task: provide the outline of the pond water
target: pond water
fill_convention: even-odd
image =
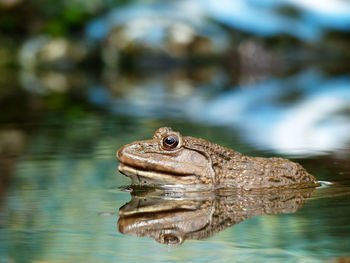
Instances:
[[[204,138],[233,148],[250,155],[271,156],[275,153],[267,149],[257,148],[242,141],[235,131],[219,126],[196,124],[182,120],[166,120],[151,118],[130,117],[93,110],[70,118],[63,118],[61,114],[46,115],[40,119],[17,123],[2,123],[2,136],[6,136],[8,145],[1,157],[1,171],[2,177],[0,223],[0,262],[210,262],[347,262],[350,250],[350,184],[349,147],[323,154],[297,158],[287,154],[283,155],[301,163],[306,169],[320,180],[331,182],[320,187],[310,197],[295,201],[296,206],[284,208],[283,203],[273,203],[271,210],[266,203],[263,211],[256,212],[256,216],[241,216],[236,225],[223,227],[203,239],[196,240],[186,239],[181,245],[171,246],[158,243],[152,238],[120,234],[118,230],[119,209],[131,200],[131,194],[123,189],[131,180],[118,172],[115,154],[118,147],[135,140],[150,138],[156,128],[167,125],[186,134]],[[228,198],[230,206],[237,206],[237,202],[242,202],[243,210],[251,211],[247,197],[233,194]],[[226,220],[240,215],[241,211],[232,211]],[[172,199],[171,206],[184,199],[180,196]],[[253,212],[263,208],[257,204]]]
[[[164,1],[122,0],[68,1],[0,1],[0,263],[25,262],[330,262],[350,263],[350,31],[350,1],[339,0],[314,2],[305,0],[271,1],[244,0],[226,1],[188,0]],[[202,138],[233,149],[246,155],[266,157],[279,156],[298,162],[322,183],[318,189],[244,193],[239,191],[205,192],[184,192],[154,189],[132,189],[130,179],[118,172],[117,150],[126,143],[151,138],[155,130],[163,126],[169,126],[185,135]]]

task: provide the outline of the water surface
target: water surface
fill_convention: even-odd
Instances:
[[[101,113],[93,113],[68,122],[50,118],[32,123],[23,123],[14,129],[3,127],[3,131],[10,132],[20,138],[22,144],[1,157],[4,186],[1,195],[0,228],[0,254],[1,262],[40,262],[44,261],[67,262],[162,262],[166,261],[201,262],[215,261],[220,262],[244,262],[248,261],[285,262],[337,262],[337,258],[348,256],[350,249],[350,228],[348,223],[350,210],[350,187],[349,180],[350,170],[346,157],[349,153],[349,149],[324,155],[296,159],[320,180],[331,181],[333,184],[320,187],[306,203],[294,213],[256,216],[248,219],[232,227],[227,228],[211,237],[201,240],[189,240],[178,246],[169,246],[157,243],[154,239],[129,236],[120,234],[117,229],[118,213],[119,208],[131,200],[130,193],[123,191],[121,187],[129,184],[129,179],[118,172],[115,152],[120,146],[133,140],[149,138],[157,127],[170,124],[183,133],[202,137],[238,149],[245,154],[271,156],[272,152],[252,149],[237,138],[233,132],[215,126],[199,127],[187,122],[148,121],[136,118],[129,121],[122,116]]]
[[[342,0],[324,1],[316,5],[306,0],[271,1],[241,0],[229,1],[183,0],[169,1],[117,0],[73,1],[0,1],[0,262],[257,262],[350,262],[350,104],[349,45],[350,3]],[[233,193],[222,199],[204,195],[193,201],[212,211],[210,204],[227,199],[227,208],[239,207],[231,215],[238,218],[234,226],[228,217],[221,229],[201,239],[188,238],[181,245],[171,246],[158,243],[153,238],[124,235],[118,231],[119,211],[120,207],[139,208],[147,201],[133,198],[134,193],[123,191],[131,181],[119,173],[115,155],[118,148],[133,141],[151,138],[155,130],[162,126],[169,126],[185,135],[203,138],[251,156],[280,156],[300,163],[323,184],[307,199],[292,195],[250,196]],[[170,192],[165,198],[150,199],[157,208],[182,204],[182,197]],[[157,216],[156,211],[141,216]],[[162,213],[163,218],[172,216],[168,213]],[[174,210],[180,214],[186,209]]]

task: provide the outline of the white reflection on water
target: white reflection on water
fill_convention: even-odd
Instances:
[[[318,39],[323,31],[328,28],[332,28],[340,30],[348,30],[350,23],[350,2],[338,0],[332,1],[323,0],[317,2],[310,0],[290,0],[268,1],[253,0],[251,1],[240,0],[234,1],[211,1],[203,0],[204,6],[209,15],[213,18],[230,26],[258,34],[267,35],[271,35],[284,32],[303,39],[313,41]],[[295,18],[286,16],[277,12],[277,9],[282,6],[286,6],[294,8],[299,14]]]
[[[281,153],[299,156],[324,154],[328,152],[343,148],[350,142],[350,117],[347,113],[350,109],[350,78],[344,77],[328,78],[316,71],[307,71],[288,78],[271,78],[255,84],[243,85],[228,91],[222,91],[214,95],[207,89],[198,87],[192,90],[190,95],[175,96],[160,79],[149,81],[128,89],[122,98],[113,98],[109,108],[113,111],[132,115],[156,118],[172,117],[185,118],[206,124],[225,126],[237,130],[245,141],[258,148],[270,150]]]
[[[206,14],[203,9],[198,3],[189,1],[173,1],[175,2],[156,3],[140,3],[122,8],[118,8],[90,22],[86,28],[86,34],[87,40],[91,43],[106,38],[114,29],[118,29],[121,35],[113,48],[122,48],[131,43],[136,43],[141,44],[153,49],[163,50],[168,48],[166,43],[169,42],[169,36],[174,41],[182,44],[191,42],[196,35],[210,38],[213,43],[213,52],[221,52],[227,48],[229,43],[227,32],[220,27],[206,19]]]
[[[271,137],[271,143],[272,147],[280,152],[285,152],[298,155],[305,154],[310,154],[314,152],[324,152],[336,149],[343,148],[345,143],[349,141],[350,137],[350,121],[344,116],[337,116],[339,112],[349,108],[349,104],[350,100],[348,96],[342,96],[342,92],[332,94],[331,88],[329,93],[315,95],[312,99],[303,102],[286,112],[282,120],[276,126]]]
[[[87,37],[93,39],[104,39],[112,27],[124,25],[129,29],[125,32],[129,41],[140,41],[157,46],[163,41],[168,27],[172,27],[172,23],[181,21],[186,24],[195,27],[197,33],[203,33],[203,27],[219,30],[214,25],[208,22],[208,18],[212,20],[243,31],[262,36],[285,33],[309,41],[317,41],[326,29],[348,30],[350,23],[350,2],[338,0],[330,1],[318,1],[316,5],[313,0],[290,0],[268,1],[252,0],[248,1],[242,0],[231,1],[227,0],[213,1],[204,0],[192,1],[184,0],[180,1],[173,1],[145,3],[139,3],[113,11],[91,22],[86,29]],[[282,7],[287,7],[295,10],[295,17],[277,11]],[[224,33],[222,32],[211,39],[215,41],[223,39]]]
[[[233,127],[237,127],[242,130],[242,134],[246,140],[259,147],[266,147],[278,152],[296,155],[307,155],[320,154],[344,147],[350,140],[350,118],[346,113],[350,108],[350,79],[344,78],[326,79],[315,72],[307,72],[286,80],[266,81],[251,87],[245,87],[225,93],[208,103],[204,110],[205,120],[218,124],[222,124]],[[300,91],[299,98],[289,102],[284,102],[282,97]]]

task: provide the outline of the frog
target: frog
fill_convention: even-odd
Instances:
[[[141,185],[190,189],[207,189],[234,188],[247,190],[265,188],[301,188],[316,187],[321,184],[298,163],[279,157],[251,157],[223,146],[208,141],[204,139],[189,136],[185,136],[169,127],[160,127],[155,132],[151,140],[136,141],[123,146],[118,150],[116,155],[119,162],[118,168],[121,173],[130,177],[133,185]]]
[[[131,201],[124,205],[119,210],[119,216],[117,227],[120,233],[130,236],[154,238],[157,242],[165,245],[174,246],[183,244],[187,240],[197,240],[206,239],[227,228],[232,227],[252,217],[266,215],[270,215],[294,213],[301,208],[304,204],[313,194],[315,190],[314,188],[292,189],[263,189],[247,192],[239,190],[209,192],[196,191],[190,192],[186,191],[169,194],[168,190],[165,191],[157,188],[152,189],[138,189],[134,187],[131,193]]]

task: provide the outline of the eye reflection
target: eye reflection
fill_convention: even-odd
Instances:
[[[180,240],[179,239],[179,238],[173,235],[169,234],[167,236],[166,234],[163,238],[163,242],[162,243],[170,245],[174,245],[178,244]]]

